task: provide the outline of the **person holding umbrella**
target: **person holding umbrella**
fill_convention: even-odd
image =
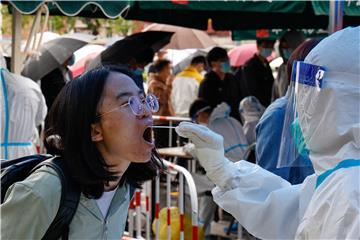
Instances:
[[[41,78],[41,89],[43,94],[44,94],[47,106],[50,109],[55,99],[61,90],[65,85],[65,84],[73,79],[72,73],[68,67],[69,66],[71,66],[74,62],[74,55],[73,55],[69,58],[57,68],[53,70],[52,71]]]
[[[88,39],[81,39],[68,36],[66,37],[60,37],[45,43],[40,49],[38,54],[30,57],[25,64],[22,75],[36,81],[41,80],[41,89],[45,97],[47,106],[50,109],[56,97],[66,82],[70,81],[72,77],[71,73],[67,66],[74,64],[74,58],[73,53],[80,48],[87,44]]]
[[[136,33],[126,37],[116,42],[106,49],[92,61],[89,65],[89,69],[95,68],[100,66],[104,64],[109,64],[121,66],[127,68],[133,73],[132,77],[135,82],[140,89],[144,90],[143,81],[143,76],[142,76],[144,67],[153,60],[154,53],[158,51],[169,42],[173,34],[172,32],[156,31],[151,31],[147,32]]]

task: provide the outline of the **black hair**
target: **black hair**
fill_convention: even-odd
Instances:
[[[215,48],[211,49],[207,55],[207,60],[209,65],[211,65],[212,62],[215,62],[220,60],[224,60],[228,59],[227,51],[224,49],[220,47],[213,47]]]
[[[259,46],[263,44],[263,43],[274,45],[275,41],[276,40],[264,39],[257,39],[256,42],[257,46]]]
[[[206,58],[203,56],[197,56],[193,58],[192,57],[191,64],[191,65],[202,64],[206,65]]]
[[[156,73],[160,72],[161,71],[172,62],[166,59],[162,59],[157,61],[154,64],[154,69]]]
[[[99,198],[104,191],[104,184],[109,181],[119,180],[116,173],[108,170],[108,166],[96,146],[91,139],[91,125],[99,120],[97,116],[97,110],[99,103],[102,99],[103,90],[110,72],[119,72],[131,76],[130,72],[126,69],[115,66],[102,66],[94,69],[67,83],[57,97],[46,119],[45,139],[44,143],[49,153],[61,156],[74,180],[79,186],[82,192],[88,197]],[[154,150],[150,161],[143,163],[131,163],[120,180],[121,185],[125,181],[138,187],[143,181],[154,178],[157,174],[157,170],[161,168],[161,161]]]
[[[310,52],[321,40],[322,39],[310,39],[305,41],[297,47],[291,55],[287,63],[287,69],[288,79],[288,84],[290,84],[292,71],[293,63],[295,61],[303,61]]]
[[[189,115],[191,119],[195,119],[197,114],[199,110],[204,109],[204,112],[211,114],[212,110],[212,109],[208,103],[203,99],[201,98],[197,98],[190,106],[189,111]]]
[[[154,55],[155,55],[154,51],[150,48],[148,48],[138,54],[134,57],[137,63],[141,64],[145,64],[145,65],[153,61]]]

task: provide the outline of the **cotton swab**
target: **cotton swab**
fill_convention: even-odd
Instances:
[[[173,129],[177,127],[173,126],[152,126],[152,128],[160,128]]]

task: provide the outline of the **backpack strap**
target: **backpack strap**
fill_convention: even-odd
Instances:
[[[69,230],[69,226],[74,216],[78,206],[80,199],[80,190],[73,180],[66,166],[60,157],[54,157],[39,164],[33,169],[31,173],[43,166],[48,166],[55,170],[60,179],[61,183],[61,194],[60,205],[57,213],[54,219],[48,228],[45,234],[42,239],[45,240],[59,239],[61,237],[66,240],[68,239]]]

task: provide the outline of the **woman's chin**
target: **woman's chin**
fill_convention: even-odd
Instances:
[[[139,157],[135,158],[137,160],[133,160],[133,162],[140,163],[145,163],[149,161],[150,161],[151,157],[151,152],[147,154],[143,154],[142,156],[137,156]]]

